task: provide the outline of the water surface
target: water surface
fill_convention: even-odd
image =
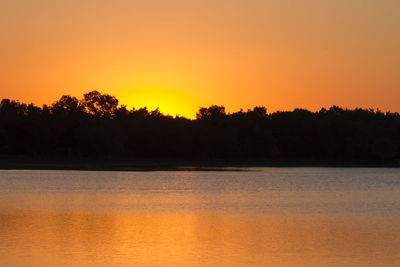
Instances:
[[[218,266],[400,266],[400,169],[336,168],[264,168],[243,172],[225,171],[211,172],[119,172],[0,170],[0,266],[52,266]]]

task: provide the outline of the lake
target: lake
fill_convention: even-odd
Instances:
[[[0,266],[20,267],[131,266],[400,266],[400,169],[380,168],[255,168],[242,170],[133,172],[81,171],[0,170]]]

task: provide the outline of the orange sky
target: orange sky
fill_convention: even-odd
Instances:
[[[229,111],[261,105],[266,106],[269,111],[293,109],[299,107],[315,110],[323,106],[370,107],[400,112],[400,0],[267,0],[145,0],[141,1],[125,0],[0,0],[0,98],[11,98],[40,105],[45,103],[50,104],[65,93],[81,98],[83,93],[96,89],[116,96],[122,104],[138,107],[160,108],[162,112],[193,117],[200,106],[215,104],[225,105]]]

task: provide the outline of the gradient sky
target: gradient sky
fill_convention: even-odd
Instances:
[[[139,0],[0,0],[0,98],[10,98],[37,104],[50,104],[65,94],[77,96],[94,89],[114,95],[129,107],[148,106],[151,110],[159,106],[162,112],[193,117],[200,106],[225,105],[229,112],[261,105],[266,106],[268,111],[289,110],[298,107],[314,110],[335,105],[351,108],[358,107],[379,108],[384,111],[400,111],[400,0],[213,0]]]

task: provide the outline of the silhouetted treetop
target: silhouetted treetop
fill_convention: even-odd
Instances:
[[[79,112],[83,112],[85,108],[83,104],[75,97],[72,97],[68,95],[63,95],[60,99],[52,105],[52,113],[67,114]]]
[[[216,119],[220,119],[224,117],[226,115],[225,108],[224,106],[213,105],[207,108],[203,107],[201,107],[196,115],[196,118],[201,120]]]
[[[100,92],[96,91],[91,91],[91,92],[84,94],[84,97],[83,104],[88,113],[92,114],[93,115],[98,115],[103,117],[106,116],[112,116],[117,108],[118,106],[118,100],[113,96],[106,94],[101,94]]]
[[[267,115],[267,109],[264,107],[254,107],[253,110],[251,110],[247,111],[255,114],[256,114],[261,117],[266,117]]]

